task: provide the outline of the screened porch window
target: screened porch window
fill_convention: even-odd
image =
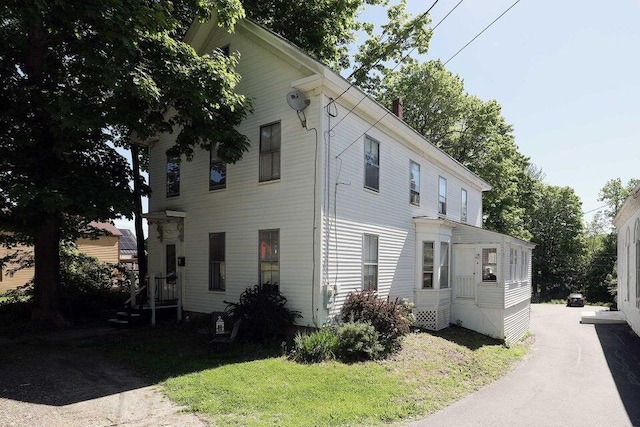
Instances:
[[[365,234],[363,241],[363,290],[378,290],[378,236],[375,235]]]
[[[497,280],[496,272],[497,272],[497,248],[482,248],[482,266],[483,282],[496,282]]]
[[[434,257],[434,242],[423,241],[423,251],[422,274],[422,289],[433,289]]]
[[[461,191],[461,222],[467,223],[468,219],[468,207],[467,196],[467,192],[464,188]]]

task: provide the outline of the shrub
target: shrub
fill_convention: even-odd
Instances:
[[[315,331],[310,334],[304,334],[298,333],[294,339],[294,348],[288,357],[294,361],[306,363],[316,363],[334,359],[336,351],[338,347],[338,337],[334,327],[324,327],[319,330]]]
[[[371,324],[359,322],[348,322],[337,326],[336,330],[337,338],[336,357],[343,362],[351,362],[380,359],[385,353],[385,349],[379,339],[379,334]]]
[[[248,288],[241,294],[238,303],[227,302],[226,316],[233,322],[242,320],[242,325],[240,329],[241,335],[251,341],[263,341],[284,335],[293,325],[296,318],[302,317],[298,311],[291,310],[285,307],[287,300],[282,293],[271,287],[257,285],[252,288]]]
[[[411,305],[405,301],[397,298],[391,302],[389,299],[381,299],[372,291],[368,290],[360,292],[353,292],[349,294],[345,302],[341,311],[340,318],[343,322],[359,322],[370,323],[375,329],[379,335],[380,342],[384,347],[385,353],[392,353],[400,349],[401,345],[401,338],[410,331],[410,326],[415,319],[411,311]]]

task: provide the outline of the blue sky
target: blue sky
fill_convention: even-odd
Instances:
[[[572,187],[583,201],[583,212],[592,211],[603,204],[597,201],[598,192],[609,179],[619,177],[625,182],[634,177],[640,178],[640,128],[640,0],[617,0],[606,4],[590,0],[521,0],[518,4],[448,64],[447,68],[463,78],[468,92],[485,100],[495,99],[502,105],[505,118],[513,126],[516,140],[521,152],[530,157],[532,162],[543,169],[548,184]],[[448,59],[516,0],[465,0],[434,32],[429,53],[424,59]],[[451,10],[459,0],[439,0],[431,13],[434,25]],[[385,9],[370,7],[362,16],[363,20],[380,24],[386,21]],[[434,2],[430,0],[408,0],[408,10],[415,15],[423,12]],[[130,222],[116,220],[116,226],[134,228]]]
[[[639,159],[640,93],[640,0],[617,0],[613,2],[579,1],[521,0],[518,4],[448,64],[446,68],[462,77],[468,92],[485,100],[495,99],[502,105],[504,118],[513,126],[516,140],[521,152],[546,173],[545,183],[572,187],[583,201],[583,213],[603,205],[597,199],[598,192],[608,179],[619,177],[625,182],[632,177],[640,177]],[[426,59],[448,59],[516,0],[466,0],[435,30]],[[432,22],[437,24],[460,0],[439,0],[431,12]],[[414,16],[427,10],[434,0],[408,0],[408,9]],[[369,8],[362,17],[368,21],[379,24],[387,19],[382,8]]]

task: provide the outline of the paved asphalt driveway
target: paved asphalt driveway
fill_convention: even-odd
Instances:
[[[482,390],[412,425],[417,426],[583,426],[640,426],[640,339],[625,325],[603,325],[579,324],[582,310],[598,310],[599,308],[571,308],[560,305],[537,304],[532,306],[531,327],[535,340],[531,353],[512,373]]]

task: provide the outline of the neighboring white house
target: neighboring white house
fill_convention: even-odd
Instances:
[[[246,288],[259,283],[277,284],[291,308],[302,312],[301,325],[319,326],[338,312],[349,292],[373,287],[382,296],[406,298],[414,302],[419,324],[437,330],[455,323],[510,342],[518,339],[528,330],[531,289],[531,243],[482,229],[482,193],[492,187],[425,139],[395,115],[351,85],[345,79],[273,33],[247,20],[238,23],[233,35],[213,22],[193,25],[185,38],[201,55],[218,48],[241,54],[237,70],[243,78],[237,89],[254,102],[254,111],[238,128],[251,140],[251,148],[238,163],[225,165],[216,160],[215,153],[199,150],[190,162],[167,158],[166,152],[173,144],[175,135],[160,135],[150,147],[150,184],[153,191],[149,204],[149,271],[157,278],[178,276],[183,310],[204,313],[222,310]],[[286,97],[294,88],[311,102],[303,112],[289,107]]]
[[[636,333],[640,336],[640,184],[638,184],[624,203],[613,221],[618,233],[617,258],[617,306],[624,314],[629,324]]]

